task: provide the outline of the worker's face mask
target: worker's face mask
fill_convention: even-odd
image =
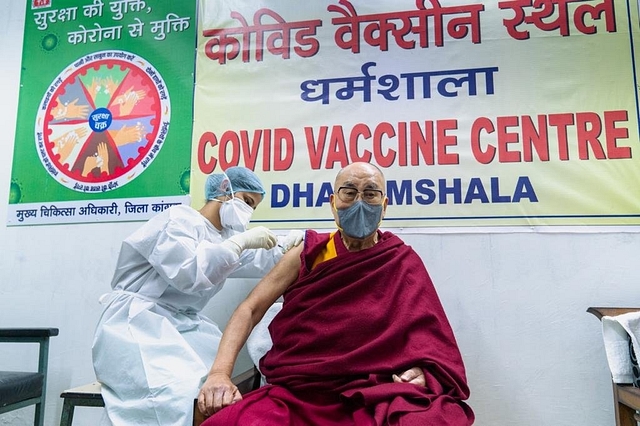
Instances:
[[[377,230],[382,219],[383,205],[371,205],[360,200],[345,209],[336,209],[339,221],[339,227],[344,234],[353,238],[362,239],[371,235]]]
[[[253,210],[249,205],[239,198],[235,197],[227,201],[223,202],[220,208],[220,219],[223,227],[240,232],[245,232],[252,216]]]

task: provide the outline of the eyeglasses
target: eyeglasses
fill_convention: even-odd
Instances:
[[[359,194],[360,194],[362,200],[368,204],[377,205],[383,202],[384,195],[381,190],[371,189],[366,189],[362,191],[358,191],[357,189],[349,187],[340,187],[337,192],[337,196],[341,201],[346,203],[350,203],[354,202]]]

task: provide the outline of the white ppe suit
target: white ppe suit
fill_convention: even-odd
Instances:
[[[113,291],[100,299],[105,307],[96,330],[92,349],[94,367],[97,379],[102,383],[102,394],[105,401],[105,413],[102,424],[125,425],[147,425],[188,426],[192,425],[193,401],[214,360],[222,333],[216,324],[198,313],[222,287],[226,279],[233,273],[234,277],[260,277],[272,268],[282,255],[280,247],[269,250],[244,250],[240,256],[220,243],[237,232],[227,230],[219,231],[199,212],[188,206],[179,205],[167,209],[151,219],[123,242],[112,283]]]

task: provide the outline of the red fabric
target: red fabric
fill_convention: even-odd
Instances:
[[[378,245],[358,252],[348,252],[336,234],[337,257],[322,263],[313,270],[309,270],[315,258],[328,241],[330,235],[307,231],[299,279],[285,292],[283,308],[270,325],[274,346],[261,361],[261,370],[270,384],[246,395],[242,401],[224,409],[209,419],[203,426],[232,425],[252,426],[257,425],[336,425],[468,426],[474,422],[473,410],[463,402],[469,395],[463,363],[452,331],[430,278],[419,256],[392,233],[380,233]],[[393,383],[391,376],[413,367],[422,367],[428,386]]]

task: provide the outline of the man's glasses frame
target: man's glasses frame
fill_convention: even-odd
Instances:
[[[343,202],[347,203],[351,203],[355,201],[359,195],[362,200],[368,204],[376,205],[382,203],[384,199],[384,195],[383,191],[376,189],[365,189],[362,191],[357,190],[356,188],[343,186],[339,187],[336,193],[339,199]]]

